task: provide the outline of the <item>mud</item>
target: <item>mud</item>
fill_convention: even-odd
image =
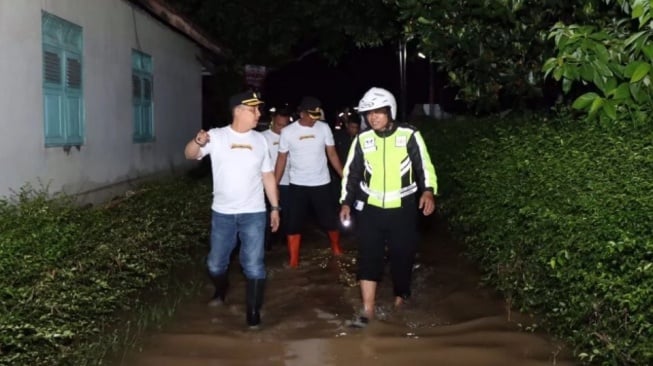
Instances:
[[[343,237],[344,255],[337,258],[331,257],[327,236],[315,229],[308,229],[303,241],[299,269],[290,269],[285,266],[287,251],[281,242],[267,254],[268,284],[262,316],[264,324],[260,330],[249,330],[245,325],[244,309],[245,283],[236,258],[231,267],[231,288],[226,304],[218,308],[208,308],[205,303],[212,293],[208,283],[204,291],[180,307],[172,322],[161,331],[148,336],[141,351],[130,354],[119,364],[132,366],[285,365],[427,365],[496,366],[574,365],[574,361],[562,345],[539,332],[527,331],[536,321],[529,316],[512,311],[501,297],[491,290],[479,286],[480,277],[475,268],[462,257],[460,246],[452,240],[443,223],[434,219],[423,233],[419,257],[415,267],[412,298],[407,307],[394,311],[389,277],[381,283],[377,297],[377,319],[364,329],[349,329],[346,324],[361,307],[358,288],[355,279],[355,238],[351,235]]]

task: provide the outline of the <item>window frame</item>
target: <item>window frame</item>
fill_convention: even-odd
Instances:
[[[42,10],[41,24],[42,45],[41,49],[42,63],[43,121],[45,147],[65,146],[80,146],[84,144],[85,113],[84,90],[83,28],[80,26]],[[58,65],[53,65],[48,62],[53,60],[50,55],[57,55]],[[54,72],[59,74],[56,82],[51,78]]]
[[[153,72],[153,63],[151,55],[132,48],[132,72],[131,83],[132,87],[133,129],[132,139],[134,143],[143,143],[155,141],[154,117]],[[136,93],[137,87],[138,84],[138,93]]]

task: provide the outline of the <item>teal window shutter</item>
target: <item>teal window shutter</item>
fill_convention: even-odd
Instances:
[[[133,50],[132,55],[132,89],[133,121],[134,125],[133,138],[133,142],[149,142],[154,140],[153,109],[153,90],[152,63],[151,56],[139,51]]]
[[[49,47],[44,47],[43,57],[44,71],[44,83],[43,87],[44,103],[44,124],[46,145],[63,145],[65,142],[65,133],[62,123],[64,119],[63,112],[63,100],[62,75],[63,63],[60,52]]]
[[[142,89],[140,77],[133,73],[132,76],[132,90],[133,112],[133,124],[134,122],[133,140],[137,142],[142,133],[141,128],[142,124],[142,114],[141,99]]]
[[[42,12],[43,71],[44,125],[45,146],[61,146],[82,145],[84,133],[84,108],[83,91],[82,28],[46,12]]]
[[[66,59],[66,84],[65,89],[67,117],[67,123],[66,127],[67,135],[67,143],[74,145],[81,145],[83,142],[83,122],[84,118],[83,113],[82,72],[81,58],[73,55],[68,55]]]

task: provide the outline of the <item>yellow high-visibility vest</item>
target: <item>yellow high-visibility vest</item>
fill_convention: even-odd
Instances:
[[[435,172],[422,137],[414,128],[407,126],[399,126],[390,135],[383,137],[372,130],[365,131],[358,136],[358,143],[363,154],[364,170],[363,178],[359,183],[361,191],[367,196],[367,204],[384,208],[394,208],[401,207],[402,198],[413,194],[418,191],[418,185],[415,178],[413,159],[419,159],[424,172],[424,187],[437,189]],[[411,137],[417,145],[419,153],[411,156],[408,147]]]

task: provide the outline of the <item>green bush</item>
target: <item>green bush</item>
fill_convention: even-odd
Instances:
[[[129,195],[98,208],[80,207],[69,197],[60,196],[50,197],[45,189],[36,190],[26,186],[12,198],[0,201],[0,342],[0,365],[62,365],[101,364],[97,354],[89,354],[89,349],[105,353],[117,345],[97,345],[122,315],[139,304],[142,292],[164,292],[174,269],[192,263],[201,241],[208,232],[208,202],[210,198],[209,185],[183,180],[171,181],[141,186]]]
[[[578,123],[565,116],[551,119],[533,116],[519,116],[505,119],[497,117],[485,119],[424,124],[424,133],[431,146],[442,184],[440,206],[454,229],[467,243],[469,253],[485,271],[487,280],[504,292],[508,299],[525,310],[538,312],[549,330],[573,344],[578,359],[603,365],[653,364],[653,130],[650,125],[639,127],[615,125],[606,127]]]

